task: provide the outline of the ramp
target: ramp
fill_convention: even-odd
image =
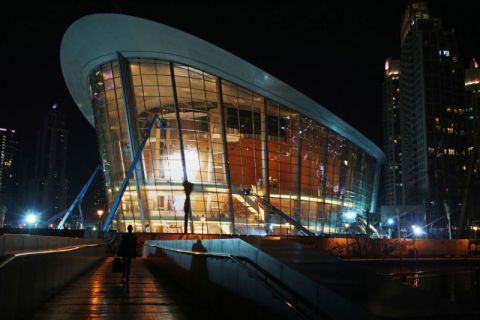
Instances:
[[[290,319],[352,319],[364,318],[362,311],[354,304],[333,291],[319,284],[277,259],[247,242],[240,239],[219,239],[215,240],[155,240],[145,241],[144,250],[144,257],[166,254],[181,268],[190,271],[194,277],[201,275],[210,282],[220,286],[243,297],[250,299],[277,313],[280,317]]]
[[[382,277],[361,266],[348,263],[321,251],[313,246],[299,243],[291,239],[268,240],[257,237],[253,238],[245,237],[242,239],[188,240],[162,240],[146,241],[144,252],[146,256],[166,253],[180,268],[198,274],[198,264],[203,276],[209,280],[242,296],[247,297],[266,307],[292,319],[389,319],[397,318],[437,319],[475,315],[474,311],[450,302],[438,299],[425,292],[405,285],[396,280]]]

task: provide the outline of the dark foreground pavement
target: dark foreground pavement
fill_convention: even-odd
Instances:
[[[121,274],[111,272],[112,258],[108,258],[92,271],[84,275],[57,294],[30,318],[37,319],[63,320],[74,319],[200,319],[213,318],[209,311],[191,298],[188,294],[165,277],[153,273],[146,259],[140,258],[132,260],[132,270],[129,283],[124,283],[121,278]]]

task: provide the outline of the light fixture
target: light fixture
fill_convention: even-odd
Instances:
[[[38,220],[38,216],[37,213],[32,211],[28,211],[25,217],[25,222],[30,225],[36,224]]]
[[[423,234],[424,232],[422,228],[418,226],[414,225],[412,225],[413,234],[417,236],[419,236]]]
[[[348,211],[344,213],[343,212],[343,216],[344,220],[348,221],[353,222],[357,215],[357,213],[353,211]]]

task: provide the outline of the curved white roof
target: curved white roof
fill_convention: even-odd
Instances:
[[[262,70],[222,49],[191,35],[159,23],[136,17],[116,14],[94,14],[82,18],[74,22],[64,34],[61,45],[61,67],[68,88],[74,100],[82,113],[93,126],[94,120],[88,86],[88,78],[92,70],[99,65],[115,59],[117,51],[127,58],[134,57],[155,58],[172,61],[192,66],[249,89],[286,106],[321,123],[354,143],[381,162],[385,159],[384,153],[372,142],[358,131],[316,102]]]

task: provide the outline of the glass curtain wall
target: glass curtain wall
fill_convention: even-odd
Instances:
[[[233,209],[235,217],[236,232],[244,234],[256,234],[264,231],[265,211],[257,202],[255,196],[244,194],[243,189],[248,188],[255,194],[262,194],[262,155],[261,126],[261,111],[264,106],[264,98],[250,91],[239,87],[226,81],[222,81],[222,101],[224,107],[227,149],[232,188]]]
[[[125,107],[120,76],[119,65],[115,60],[111,62],[103,65],[93,73],[91,84],[92,96],[97,134],[105,175],[106,187],[107,195],[111,203],[114,195],[119,189],[121,182],[125,178],[128,167],[132,160],[131,156],[130,145],[128,138],[128,132],[126,124]],[[131,221],[134,225],[140,222],[136,195],[132,196],[133,192],[126,192],[122,200],[117,217],[117,221]],[[123,232],[126,228],[122,225],[113,226]]]
[[[183,208],[185,197],[182,184],[183,180],[181,153],[176,117],[176,113],[170,68],[170,63],[147,59],[130,59],[129,64],[132,81],[137,133],[136,136],[139,143],[143,135],[142,128],[146,127],[156,113],[165,122],[162,128],[154,127],[144,148],[140,166],[142,167],[144,178],[143,186],[146,199],[143,202],[146,219],[151,231],[162,232],[181,232],[183,227]]]
[[[256,195],[269,199],[271,204],[316,233],[331,233],[344,232],[346,223],[351,224],[368,209],[371,201],[376,161],[348,140],[317,122],[259,94],[189,66],[153,59],[128,59],[132,101],[134,137],[140,143],[144,129],[156,113],[166,124],[153,129],[144,149],[139,167],[142,173],[139,191],[132,178],[123,198],[113,226],[122,232],[129,223],[141,230],[138,195],[142,197],[144,216],[143,227],[148,225],[151,232],[183,232],[185,194],[181,183],[186,179],[194,185],[191,196],[192,220],[188,232],[220,234],[233,232],[243,234],[292,234],[296,231],[285,221],[271,214],[258,200]],[[99,147],[105,171],[107,193],[111,204],[132,160],[124,102],[118,64],[114,60],[99,67],[91,74],[90,83]],[[230,228],[233,214],[235,229]],[[184,178],[182,156],[186,165]],[[247,188],[251,194],[244,194]],[[182,139],[184,148],[180,149]]]
[[[299,145],[303,136],[300,127],[300,115],[286,108],[275,102],[268,100],[266,113],[267,129],[268,150],[270,193],[270,203],[292,217],[298,220],[299,201],[296,186],[295,170],[298,159],[297,154]],[[282,223],[277,217],[273,217],[273,233],[291,233],[291,226],[287,223]]]

